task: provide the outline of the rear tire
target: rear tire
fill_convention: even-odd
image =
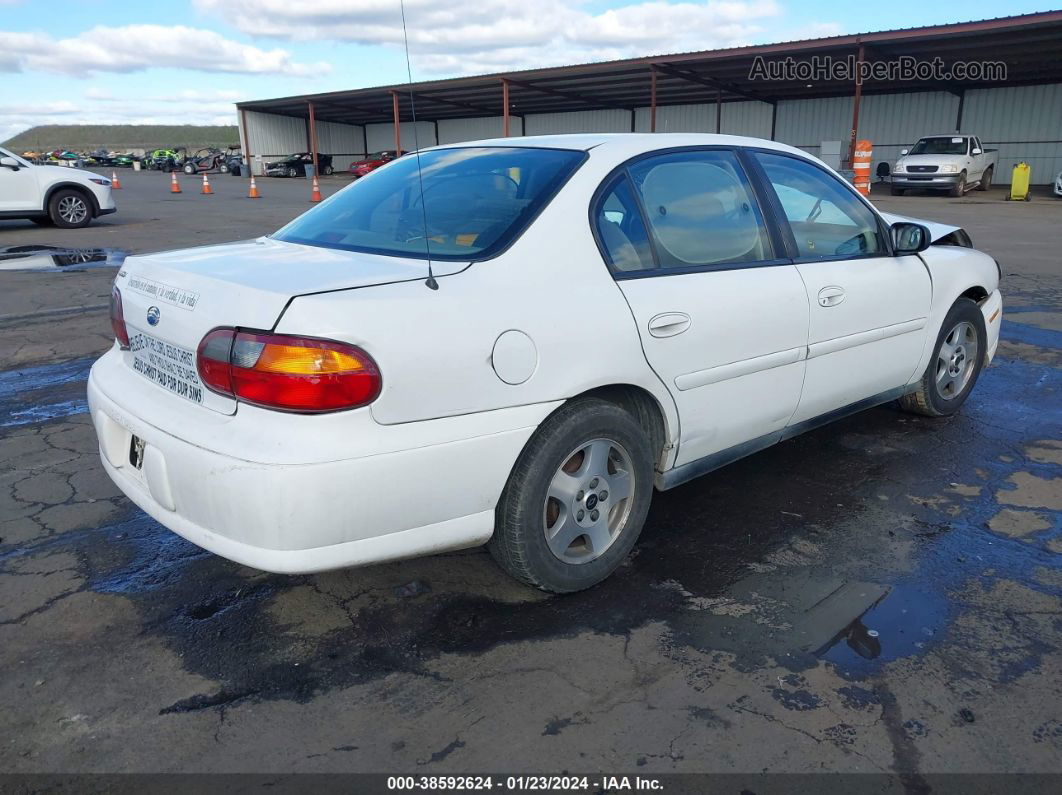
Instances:
[[[81,228],[88,225],[93,217],[93,209],[90,201],[85,194],[78,190],[72,189],[62,189],[53,194],[49,202],[49,215],[53,223],[59,228]]]
[[[916,389],[900,399],[900,405],[906,411],[932,417],[953,415],[964,403],[975,386],[984,363],[987,340],[984,318],[977,304],[968,298],[959,298],[953,305],[946,316],[935,343],[935,353]]]
[[[990,167],[985,170],[976,188],[979,191],[987,191],[991,186],[993,175],[993,167]]]
[[[629,413],[613,403],[596,398],[580,398],[565,405],[548,418],[533,435],[518,458],[497,506],[495,530],[488,547],[497,564],[514,578],[550,593],[568,593],[586,589],[605,579],[620,566],[636,542],[645,520],[653,490],[653,457],[647,433]]]

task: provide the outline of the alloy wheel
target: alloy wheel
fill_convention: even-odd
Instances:
[[[583,444],[567,455],[551,480],[544,505],[544,531],[548,547],[556,558],[566,563],[581,564],[596,560],[615,542],[626,526],[637,485],[630,455],[624,447],[613,440],[597,438]]]
[[[78,224],[86,219],[88,212],[88,207],[84,199],[76,196],[65,196],[58,202],[58,214],[64,221],[70,224]]]
[[[938,394],[943,400],[952,400],[961,394],[973,376],[976,369],[978,353],[978,339],[976,330],[970,322],[962,321],[954,326],[945,337],[938,352],[935,381]]]

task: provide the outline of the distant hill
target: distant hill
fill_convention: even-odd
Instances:
[[[237,126],[151,125],[42,125],[30,129],[15,136],[1,145],[20,154],[24,151],[48,151],[60,148],[76,151],[90,151],[98,149],[122,151],[182,146],[196,148],[210,145],[221,147],[240,143]]]

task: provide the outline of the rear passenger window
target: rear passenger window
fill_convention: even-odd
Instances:
[[[763,219],[745,174],[732,152],[713,150],[669,153],[639,161],[630,167],[629,172],[644,207],[660,269],[745,263],[769,260],[773,255]]]
[[[755,151],[755,156],[763,168],[773,188],[791,228],[800,257],[819,259],[884,255],[887,251],[875,214],[839,179],[810,163],[799,158]]]
[[[655,266],[642,216],[626,176],[621,176],[598,203],[596,225],[599,239],[608,265],[616,272],[626,272],[650,270]]]

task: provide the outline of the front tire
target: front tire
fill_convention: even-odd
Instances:
[[[903,196],[906,189],[900,188],[894,185],[890,185],[891,195],[896,196]]]
[[[78,190],[70,189],[64,189],[56,192],[49,201],[49,215],[53,223],[59,228],[80,228],[86,226],[91,221],[93,216],[92,207],[88,198]]]
[[[508,574],[525,583],[552,593],[568,593],[586,589],[604,580],[622,564],[637,540],[648,512],[653,486],[653,457],[648,436],[634,418],[617,405],[597,398],[583,398],[564,405],[541,425],[523,450],[504,489],[496,511],[495,531],[488,545],[493,558]]]
[[[956,183],[949,191],[949,196],[955,198],[962,197],[966,191],[966,172],[961,172]]]
[[[915,390],[901,398],[901,407],[910,412],[932,417],[953,415],[965,402],[975,385],[983,366],[987,347],[987,336],[983,316],[977,304],[968,298],[960,298],[953,305],[945,318],[935,344],[935,353]]]
[[[290,178],[294,178],[298,176],[298,170],[294,167],[289,167],[287,171],[287,176]]]
[[[196,172],[196,167],[193,163],[188,163],[183,166],[183,172],[189,175],[194,175]]]

